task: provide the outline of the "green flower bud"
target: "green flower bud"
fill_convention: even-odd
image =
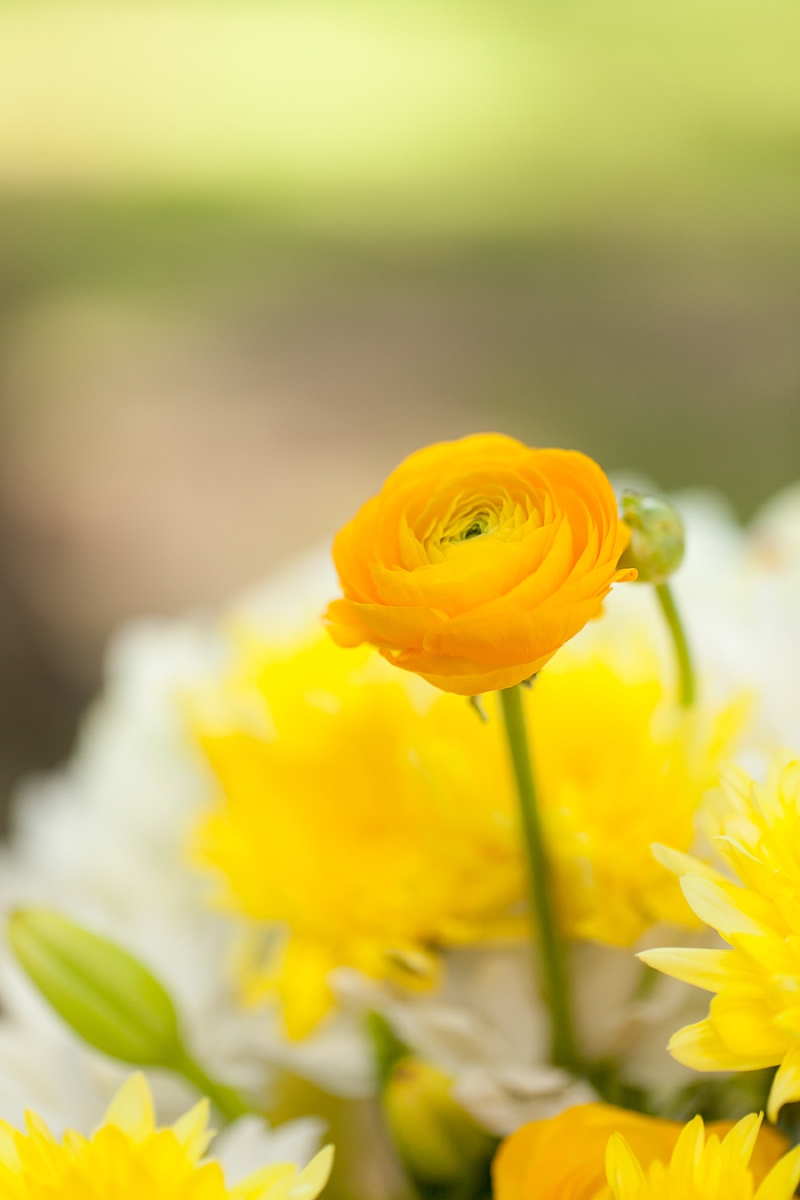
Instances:
[[[384,1111],[397,1148],[409,1174],[421,1186],[460,1186],[468,1194],[478,1194],[497,1144],[497,1139],[486,1133],[452,1097],[452,1081],[436,1068],[414,1057],[406,1057],[397,1062],[383,1092]]]
[[[34,984],[68,1025],[89,1044],[112,1058],[131,1064],[166,1068],[179,1074],[210,1099],[225,1119],[231,1120],[253,1109],[238,1091],[210,1077],[188,1053],[181,1038],[178,1017],[171,998],[155,977],[134,957],[111,942],[84,929],[51,909],[17,910],[9,919],[9,939],[16,957]]]
[[[638,571],[638,582],[646,582],[660,585],[677,569],[683,558],[685,546],[685,536],[683,523],[675,506],[665,499],[656,496],[627,492],[622,499],[623,519],[631,529],[631,542],[619,561],[619,567],[635,567]]]
[[[54,1009],[88,1043],[113,1058],[135,1065],[173,1067],[185,1058],[174,1005],[164,988],[137,960],[111,942],[85,930],[54,911],[45,909],[29,909],[16,911],[9,920],[9,938],[18,961]]]

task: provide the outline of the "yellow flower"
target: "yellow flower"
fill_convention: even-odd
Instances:
[[[743,886],[738,886],[707,864],[663,849],[657,850],[662,860],[682,875],[682,890],[695,913],[726,940],[731,950],[673,949],[652,950],[639,956],[650,966],[715,993],[707,1019],[677,1032],[668,1047],[677,1060],[698,1070],[748,1070],[780,1065],[772,1086],[767,1115],[773,1121],[783,1104],[800,1098],[800,764],[795,762],[772,770],[766,787],[755,784],[741,771],[729,772],[726,788],[730,812],[721,821],[722,835],[713,840],[722,858],[739,877]]]
[[[788,1148],[788,1138],[769,1126],[759,1128],[759,1118],[748,1118],[734,1129],[733,1122],[716,1122],[709,1126],[709,1139],[705,1150],[707,1175],[724,1136],[728,1156],[735,1146],[743,1149],[735,1164],[739,1178],[733,1173],[734,1189],[726,1192],[692,1190],[693,1181],[678,1175],[683,1191],[614,1191],[618,1162],[623,1162],[623,1179],[640,1183],[642,1167],[656,1178],[670,1178],[671,1168],[666,1166],[683,1140],[678,1163],[689,1141],[697,1148],[698,1127],[702,1144],[702,1122],[683,1127],[680,1123],[642,1115],[609,1105],[598,1103],[569,1108],[554,1118],[532,1122],[520,1128],[502,1143],[492,1167],[494,1200],[612,1200],[717,1200],[749,1200],[753,1189],[736,1191],[736,1182],[760,1184]],[[759,1193],[761,1199],[778,1200],[791,1195],[791,1191]],[[611,1171],[606,1172],[607,1154]]]
[[[248,971],[252,1000],[276,982],[290,1036],[306,1035],[331,1005],[328,972],[345,963],[379,979],[392,979],[412,987],[431,987],[437,976],[436,947],[468,943],[521,929],[509,913],[524,891],[512,821],[509,789],[496,755],[483,758],[478,748],[494,742],[464,700],[439,703],[444,698],[416,680],[417,698],[404,680],[367,647],[354,653],[341,651],[325,635],[283,657],[263,646],[245,644],[241,670],[246,676],[213,702],[230,713],[227,725],[198,719],[203,747],[222,787],[223,803],[204,821],[200,834],[200,857],[222,871],[229,903],[252,919],[284,922],[291,937],[262,967],[256,959]],[[253,733],[253,721],[260,705],[262,728]]]
[[[625,1138],[619,1132],[613,1135],[608,1145],[606,1164],[609,1187],[614,1200],[791,1200],[800,1177],[800,1146],[780,1159],[755,1191],[753,1175],[749,1167],[761,1123],[761,1116],[752,1114],[738,1122],[722,1141],[713,1133],[706,1139],[702,1118],[696,1117],[682,1131],[668,1164],[658,1161],[651,1163],[646,1173]]]
[[[527,700],[544,817],[554,865],[560,920],[568,936],[627,947],[658,920],[696,925],[674,877],[651,856],[652,841],[666,841],[688,851],[695,837],[694,816],[706,789],[715,782],[720,756],[725,753],[737,725],[736,705],[713,721],[666,706],[658,677],[640,668],[639,678],[622,677],[600,658],[582,663],[570,655],[542,673]]]
[[[484,434],[427,447],[410,456],[388,477],[380,494],[367,502],[334,541],[334,559],[345,597],[329,605],[327,616],[332,636],[342,647],[371,642],[395,665],[418,674],[445,691],[468,695],[509,687],[533,675],[596,614],[612,583],[636,578],[636,570],[617,571],[617,562],[630,538],[630,529],[619,520],[613,490],[599,466],[580,452],[531,448],[501,434]]]
[[[143,1075],[137,1073],[127,1081],[110,1105],[103,1124],[89,1140],[70,1130],[59,1143],[36,1114],[26,1113],[27,1133],[22,1133],[0,1120],[0,1195],[5,1200],[314,1200],[327,1182],[332,1160],[332,1147],[325,1148],[299,1174],[293,1164],[276,1164],[262,1168],[228,1189],[220,1165],[215,1161],[200,1162],[214,1133],[207,1128],[208,1100],[203,1100],[169,1129],[156,1130],[150,1092]]]
[[[195,855],[218,873],[221,903],[247,917],[253,931],[242,966],[246,997],[255,1002],[276,986],[291,1037],[309,1033],[331,1005],[328,975],[335,966],[350,965],[373,977],[425,989],[436,983],[441,949],[524,932],[524,869],[520,856],[513,788],[499,714],[490,696],[491,721],[483,725],[466,702],[388,667],[370,648],[344,652],[324,637],[281,652],[247,638],[241,642],[238,666],[223,687],[195,700],[195,728],[221,787],[220,802],[203,819]],[[688,850],[693,836],[692,817],[710,770],[707,747],[700,753],[691,745],[692,718],[662,719],[660,686],[652,679],[630,687],[604,663],[568,660],[561,669],[545,671],[526,698],[537,743],[537,764],[564,925],[569,935],[630,943],[657,918],[693,919],[674,879],[646,850],[652,840],[667,837]],[[287,935],[279,945],[266,922],[283,922]]]

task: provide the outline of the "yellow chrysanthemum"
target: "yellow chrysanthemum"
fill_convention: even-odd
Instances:
[[[605,1165],[611,1135],[619,1135],[645,1172],[655,1163],[667,1166],[681,1137],[687,1138],[686,1127],[678,1122],[644,1115],[602,1103],[573,1106],[554,1117],[525,1124],[502,1143],[492,1163],[493,1200],[595,1200],[612,1200]],[[760,1185],[789,1148],[788,1138],[772,1126],[762,1125],[757,1130],[750,1158],[741,1164],[743,1168],[748,1166],[756,1185]],[[709,1143],[725,1138],[734,1128],[734,1122],[718,1121],[708,1126]],[[679,1192],[680,1200],[690,1200],[694,1194],[690,1190]]]
[[[670,975],[715,993],[707,1019],[677,1032],[668,1047],[677,1060],[698,1070],[748,1070],[780,1065],[771,1090],[767,1113],[773,1121],[784,1102],[800,1099],[800,764],[796,762],[775,766],[765,787],[757,784],[740,771],[729,771],[726,783],[728,815],[721,819],[721,835],[713,839],[721,856],[742,882],[740,887],[703,862],[659,848],[659,857],[680,875],[683,892],[696,914],[730,943],[730,950],[660,949],[640,955],[648,964]]]
[[[370,648],[342,651],[324,637],[282,654],[245,638],[237,668],[224,686],[195,700],[195,727],[222,789],[221,802],[201,823],[198,857],[222,877],[224,904],[259,922],[283,922],[288,935],[280,946],[252,938],[245,974],[248,997],[255,1000],[277,983],[290,1036],[305,1036],[331,1004],[327,976],[335,965],[353,965],[373,977],[425,988],[436,982],[438,949],[524,932],[524,872],[519,850],[513,784],[493,697],[490,722],[482,724],[467,702],[390,667]],[[558,878],[562,922],[568,935],[627,945],[659,917],[693,920],[674,879],[650,857],[647,847],[656,837],[690,847],[693,816],[709,774],[709,745],[699,754],[693,744],[689,717],[664,718],[660,685],[653,679],[629,686],[600,660],[545,670],[528,698],[548,838]]]
[[[313,1200],[326,1185],[332,1161],[332,1148],[325,1148],[299,1173],[293,1164],[276,1164],[260,1169],[232,1188],[226,1187],[222,1169],[216,1161],[200,1162],[214,1133],[207,1128],[209,1101],[203,1100],[169,1129],[156,1130],[151,1095],[143,1075],[137,1073],[127,1081],[110,1105],[103,1124],[90,1140],[70,1130],[59,1143],[36,1114],[26,1113],[27,1133],[20,1132],[0,1121],[0,1196],[5,1200],[239,1200]]]
[[[722,1141],[713,1133],[706,1138],[702,1119],[698,1116],[683,1129],[668,1164],[658,1160],[651,1163],[646,1173],[623,1136],[616,1132],[609,1141],[606,1157],[608,1183],[614,1200],[791,1200],[800,1176],[800,1147],[795,1148],[777,1162],[755,1192],[753,1178],[749,1165],[761,1123],[761,1116],[753,1114],[738,1122]]]
[[[655,839],[688,850],[695,838],[694,817],[702,796],[715,780],[721,755],[725,752],[741,717],[736,705],[712,723],[667,706],[653,665],[648,672],[640,667],[637,678],[622,677],[601,659],[581,663],[564,652],[563,660],[542,672],[528,700],[535,762],[555,872],[561,922],[570,937],[628,947],[656,921],[667,920],[690,925],[696,924],[671,874],[654,860],[649,847]]]

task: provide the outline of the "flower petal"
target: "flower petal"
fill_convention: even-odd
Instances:
[[[790,1049],[783,1059],[773,1081],[769,1097],[767,1109],[768,1119],[774,1123],[783,1105],[800,1099],[800,1046],[795,1046]]]
[[[674,1034],[668,1044],[668,1050],[677,1061],[695,1070],[702,1071],[751,1070],[757,1067],[775,1065],[775,1059],[765,1062],[756,1062],[745,1052],[734,1055],[719,1036],[707,1017],[702,1021],[685,1027]]]
[[[614,1133],[609,1141],[606,1153],[606,1169],[608,1182],[615,1200],[634,1200],[639,1194],[645,1179],[644,1173],[640,1164],[624,1137],[618,1133]]]
[[[155,1116],[150,1089],[143,1072],[135,1072],[119,1090],[106,1111],[104,1123],[116,1126],[136,1141],[142,1141],[155,1130]]]
[[[730,971],[737,957],[734,951],[667,947],[640,952],[637,957],[647,965],[671,977],[715,993],[720,991],[730,980]]]
[[[731,884],[722,884],[699,875],[690,874],[681,878],[681,887],[692,910],[708,925],[715,929],[724,937],[739,933],[761,936],[762,930],[760,926],[743,912],[736,902],[736,890]],[[740,895],[744,898],[744,893],[740,891]]]

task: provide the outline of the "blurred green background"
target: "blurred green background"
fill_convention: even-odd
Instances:
[[[800,11],[787,0],[424,0],[0,0],[0,792],[22,772],[65,755],[81,707],[98,683],[103,642],[124,617],[211,605],[335,530],[402,456],[428,440],[496,427],[535,443],[579,446],[611,470],[636,469],[668,487],[720,487],[744,519],[771,493],[800,476],[800,71]]]

